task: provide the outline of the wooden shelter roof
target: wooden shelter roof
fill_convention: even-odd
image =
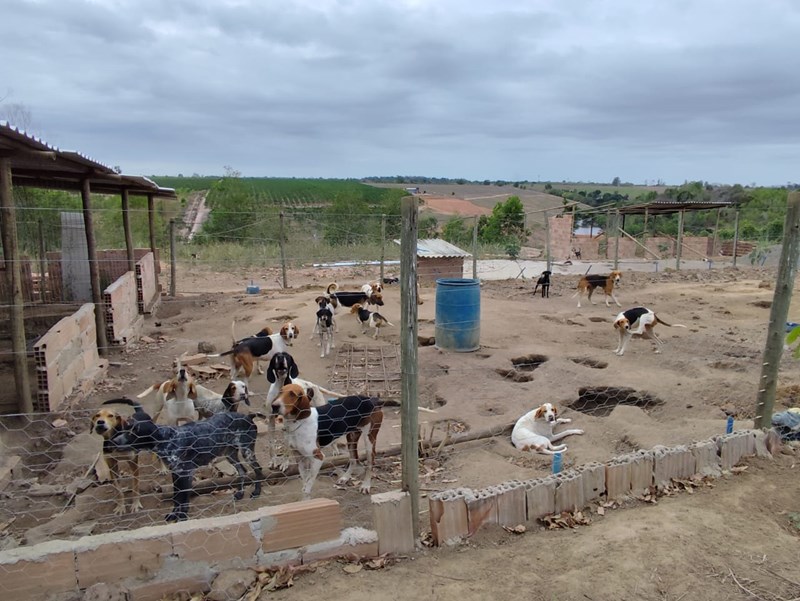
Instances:
[[[726,201],[688,201],[684,202],[674,201],[656,201],[649,203],[620,207],[618,212],[622,215],[643,215],[646,213],[649,215],[658,215],[678,213],[682,211],[693,211],[726,208],[732,207],[733,203]]]
[[[112,168],[87,157],[79,152],[62,150],[3,121],[0,121],[0,155],[10,158],[13,185],[17,186],[80,191],[84,180],[88,179],[92,193],[119,194],[125,190],[132,195],[149,195],[176,198],[174,189],[161,187],[151,180],[142,176],[119,174]]]

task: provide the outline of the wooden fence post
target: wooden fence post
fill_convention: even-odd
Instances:
[[[105,323],[105,312],[100,281],[99,268],[96,249],[96,245],[91,208],[91,191],[89,179],[83,179],[81,192],[85,233],[87,248],[92,298],[95,312],[96,336],[99,356],[104,356],[108,355],[108,346]]]
[[[551,253],[550,228],[549,216],[547,211],[544,211],[543,215],[545,220],[546,246],[546,268],[548,271],[551,270],[552,257]]]
[[[785,326],[791,300],[800,249],[800,192],[793,192],[788,195],[787,210],[784,227],[784,237],[771,309],[766,344],[763,355],[754,423],[756,428],[770,428],[777,384],[779,365],[783,351],[785,336]]]
[[[175,219],[170,219],[169,224],[170,259],[170,297],[176,297],[176,251],[175,228]]]
[[[473,259],[472,264],[472,277],[477,280],[477,258],[478,250],[477,252],[478,244],[478,216],[476,215],[474,219],[473,233],[472,244],[472,255]]]
[[[419,525],[419,512],[418,387],[418,361],[417,352],[418,346],[417,261],[418,207],[415,197],[404,197],[401,201],[402,227],[401,236],[401,268],[400,272],[401,286],[401,385],[402,489],[410,493],[412,518],[413,538],[417,540]]]
[[[123,221],[123,227],[126,245],[126,250],[128,266],[128,270],[135,272],[135,259],[134,246],[131,229],[129,207],[129,194],[127,189],[122,189],[121,194],[122,215]]]
[[[381,244],[380,267],[380,282],[382,286],[384,282],[385,272],[385,259],[386,237],[386,215],[382,213],[381,220]]]
[[[281,258],[282,272],[282,284],[284,289],[288,288],[287,277],[287,273],[285,252],[284,239],[284,213],[282,210],[279,215],[280,224],[279,233],[279,245]]]
[[[733,245],[733,267],[737,266],[738,243],[739,235],[739,211],[738,208],[735,212],[734,234]]]
[[[40,301],[44,304],[47,300],[47,282],[46,273],[47,269],[46,256],[46,248],[44,239],[43,224],[43,220],[38,218],[38,241],[39,259],[40,281],[39,285],[40,297]]]

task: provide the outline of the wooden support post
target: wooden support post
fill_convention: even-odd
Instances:
[[[10,319],[14,377],[18,398],[17,406],[20,413],[33,414],[33,404],[27,362],[27,353],[24,320],[24,299],[22,285],[20,255],[18,245],[15,208],[12,193],[12,176],[10,159],[3,156],[0,160],[0,222],[5,265],[10,293]]]
[[[287,273],[284,236],[284,213],[282,210],[279,215],[279,222],[280,226],[279,231],[279,245],[281,258],[282,272],[282,284],[284,289],[288,288],[287,278]]]
[[[91,210],[91,194],[90,183],[88,179],[83,179],[81,192],[84,223],[91,288],[92,299],[94,306],[97,344],[99,356],[106,356],[108,352],[108,346],[104,316],[105,312],[100,281],[96,244],[93,226],[93,218]]]
[[[610,237],[610,233],[612,228],[611,214],[611,210],[609,208],[606,213],[606,218],[605,231],[606,241],[604,257],[605,259],[609,259],[609,248],[611,241]]]
[[[155,221],[154,198],[153,194],[147,194],[148,216],[148,220],[149,240],[150,250],[153,254],[154,260],[155,284],[156,290],[160,292],[159,276],[160,272],[160,261],[157,251],[155,229]]]
[[[680,265],[682,250],[682,245],[684,222],[684,210],[679,211],[678,228],[678,232],[676,246],[676,270],[680,270]]]
[[[382,213],[381,220],[381,245],[380,268],[380,281],[381,285],[383,285],[385,274],[385,259],[386,237],[386,215]]]
[[[712,246],[710,254],[710,257],[713,261],[714,257],[716,257],[719,238],[719,224],[720,222],[722,209],[720,207],[717,212],[716,222],[712,242]]]
[[[637,240],[630,234],[623,229],[620,231],[623,235],[629,238],[636,244],[642,248],[647,253],[653,256],[656,260],[660,259],[660,256],[649,249],[644,245]]]
[[[737,266],[738,245],[739,233],[739,211],[738,208],[735,212],[734,237],[733,242],[733,267]]]
[[[418,330],[417,271],[418,206],[415,197],[404,197],[401,201],[402,229],[401,234],[401,384],[402,489],[410,494],[413,537],[415,541],[418,535],[419,507],[418,410],[418,377],[417,336]]]
[[[40,280],[39,284],[40,300],[43,304],[48,300],[47,290],[47,280],[46,273],[47,269],[46,256],[46,247],[44,239],[43,224],[42,219],[38,219],[38,242],[39,262]]]
[[[548,212],[544,210],[544,215],[546,234],[546,268],[548,271],[551,270],[552,257],[551,253],[550,228],[550,224]]]
[[[169,225],[170,258],[170,297],[176,297],[176,250],[175,227],[175,220],[170,218]]]
[[[614,253],[614,270],[617,270],[619,266],[619,252],[620,230],[620,213],[618,208],[615,212],[614,223],[615,246]]]
[[[785,326],[791,301],[800,249],[800,192],[790,192],[787,201],[787,210],[784,227],[784,236],[768,326],[767,340],[763,355],[754,423],[756,428],[770,428],[777,385],[779,367],[784,345],[785,333]]]
[[[478,243],[478,225],[479,217],[476,215],[474,219],[473,233],[472,244],[472,265],[473,279],[477,280],[477,265]]]
[[[122,189],[121,196],[122,213],[124,236],[125,236],[128,270],[135,272],[135,254],[130,222],[129,203],[129,194],[127,189]]]

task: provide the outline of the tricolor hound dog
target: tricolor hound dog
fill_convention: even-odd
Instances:
[[[617,356],[622,356],[630,339],[634,336],[641,336],[649,339],[653,342],[655,353],[660,353],[663,342],[655,333],[654,328],[659,323],[668,327],[674,327],[687,328],[682,324],[669,324],[659,319],[653,311],[644,307],[634,307],[618,314],[615,319],[614,326],[618,332],[619,337],[618,348],[614,351]]]
[[[568,447],[564,444],[556,445],[552,444],[570,435],[580,435],[585,432],[580,429],[569,429],[554,435],[553,430],[557,424],[570,423],[572,419],[566,418],[559,418],[557,409],[550,403],[546,403],[527,413],[518,420],[513,429],[511,437],[513,446],[522,451],[534,451],[539,453],[551,455],[566,451]]]
[[[551,271],[545,270],[538,279],[534,288],[533,295],[535,296],[539,287],[541,286],[541,294],[542,298],[549,298],[550,281]]]
[[[125,492],[121,483],[121,466],[132,474],[131,502],[130,512],[134,513],[142,509],[140,497],[139,470],[138,453],[132,450],[118,450],[109,441],[124,428],[125,418],[116,411],[110,408],[102,408],[96,412],[91,421],[91,431],[103,438],[102,452],[101,457],[107,468],[116,494],[116,502],[114,514],[121,515],[125,513]]]
[[[578,296],[578,308],[581,308],[581,298],[583,294],[587,294],[589,300],[593,305],[592,296],[595,288],[602,288],[604,292],[606,306],[609,306],[609,296],[613,299],[617,306],[621,306],[613,293],[614,286],[620,284],[621,275],[621,271],[615,270],[606,275],[585,275],[580,278],[577,287],[577,291],[572,297]]]
[[[269,361],[276,352],[286,352],[300,333],[300,329],[291,322],[287,322],[281,327],[280,332],[266,336],[254,336],[236,342],[230,350],[213,356],[223,356],[232,355],[231,380],[240,380],[248,384],[255,364],[257,360]]]
[[[338,325],[335,320],[335,309],[329,297],[322,295],[314,299],[318,307],[315,324],[310,338],[312,339],[316,336],[320,336],[318,345],[322,347],[321,353],[320,357],[325,357],[329,353],[331,348],[335,348],[334,336],[334,332],[338,330]]]
[[[305,391],[312,405],[317,407],[325,405],[328,398],[340,398],[344,395],[324,388],[312,382],[299,378],[299,368],[290,353],[281,352],[273,356],[267,370],[267,379],[270,384],[265,404],[268,412],[272,412],[272,404],[279,395],[281,390],[285,385],[293,383],[300,385]],[[288,467],[289,461],[288,457],[279,458],[275,430],[275,421],[274,416],[269,421],[269,436],[270,458],[269,467],[285,471]]]
[[[314,407],[304,388],[296,383],[284,385],[272,406],[273,414],[283,416],[286,441],[296,458],[302,483],[303,498],[310,498],[313,485],[322,465],[324,457],[321,448],[330,444],[338,438],[346,435],[350,459],[347,470],[339,479],[339,485],[346,484],[352,477],[353,470],[358,460],[358,441],[363,433],[366,438],[366,471],[359,490],[369,495],[376,447],[376,440],[383,420],[382,403],[376,398],[357,395],[338,398],[320,407]]]
[[[156,425],[140,404],[129,399],[121,398],[104,403],[123,403],[134,407],[133,415],[113,437],[108,440],[109,446],[117,451],[154,451],[169,468],[172,474],[173,496],[173,509],[166,517],[167,521],[185,520],[188,516],[193,474],[197,468],[208,464],[218,457],[224,457],[236,468],[239,477],[233,499],[240,500],[244,495],[245,470],[240,461],[240,454],[249,464],[255,472],[253,498],[260,496],[264,476],[255,454],[257,428],[254,419],[256,414],[246,415],[234,412],[218,413],[208,420],[189,423],[178,427]]]
[[[372,312],[362,307],[362,305],[357,303],[352,306],[350,313],[356,315],[356,316],[362,328],[362,333],[366,333],[367,328],[374,328],[374,333],[373,338],[376,339],[378,335],[380,328],[387,326],[394,326],[384,317],[376,312]]]

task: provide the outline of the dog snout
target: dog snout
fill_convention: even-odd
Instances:
[[[178,378],[179,380],[184,381],[187,379],[186,370],[185,368],[181,368],[178,372]]]
[[[271,406],[271,411],[272,415],[279,415],[280,413],[280,404],[278,403],[273,403]]]
[[[109,430],[108,424],[104,421],[102,420],[98,420],[95,424],[94,429],[97,434],[102,434]]]

